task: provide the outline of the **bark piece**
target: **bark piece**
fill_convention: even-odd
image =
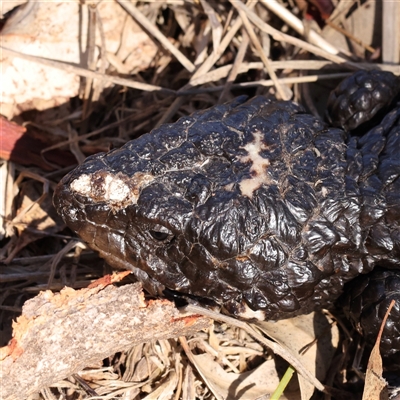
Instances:
[[[13,338],[7,346],[0,349],[0,399],[5,400],[23,399],[47,386],[81,370],[86,366],[99,361],[119,351],[123,351],[137,344],[155,339],[163,339],[191,334],[210,325],[210,320],[202,316],[181,314],[172,303],[166,300],[154,300],[146,301],[140,284],[131,284],[119,287],[108,285],[109,281],[104,281],[98,286],[77,290],[66,288],[55,294],[50,291],[43,292],[25,303],[22,314],[13,325]]]

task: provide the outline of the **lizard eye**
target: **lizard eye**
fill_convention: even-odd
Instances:
[[[150,235],[156,240],[159,241],[165,241],[168,239],[170,239],[170,241],[173,237],[172,232],[168,229],[165,227],[160,225],[156,225],[153,229],[149,230]]]

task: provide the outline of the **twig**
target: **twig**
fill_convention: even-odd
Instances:
[[[237,9],[249,36],[253,44],[257,50],[258,54],[262,61],[269,75],[274,83],[274,85],[281,99],[286,100],[290,100],[282,85],[277,78],[274,70],[271,66],[271,64],[268,58],[265,54],[261,45],[255,33],[253,28],[250,23],[245,12],[241,9]],[[233,0],[230,0],[232,4]]]
[[[303,22],[298,18],[294,15],[287,9],[275,0],[260,0],[261,3],[285,22],[293,29],[301,35],[305,36],[305,31]],[[339,50],[333,46],[318,34],[318,33],[311,29],[308,33],[307,38],[311,44],[315,45],[329,53],[335,55],[339,54]],[[345,55],[350,56],[350,53]]]
[[[400,46],[400,32],[398,28],[400,24],[400,3],[397,1],[382,1],[383,11],[382,36],[382,58],[385,63],[396,64],[400,63],[400,54],[399,50]]]
[[[376,49],[366,44],[356,37],[346,30],[342,28],[338,25],[328,20],[326,22],[327,26],[328,25],[333,29],[339,32],[359,45],[363,47],[371,53],[375,53]]]
[[[331,69],[338,69],[343,67],[329,61],[317,60],[289,60],[287,61],[274,61],[270,63],[274,69],[310,70],[319,70],[325,67],[329,67]],[[196,78],[191,80],[191,86],[199,86],[209,82],[214,82],[224,78],[229,74],[232,68],[232,64],[229,64],[211,71]],[[359,68],[361,69],[366,68],[379,69],[393,72],[395,74],[400,75],[400,66],[396,65],[373,64],[359,63]],[[237,73],[240,74],[245,73],[252,69],[263,69],[263,63],[259,62],[251,62],[249,63],[242,63],[239,67]],[[325,75],[315,75],[313,76],[319,76],[321,80],[323,76],[334,78],[331,74]],[[187,91],[182,88],[178,91],[178,95],[182,91]],[[306,79],[304,76],[300,79]],[[284,79],[292,79],[290,78],[281,78]],[[299,83],[300,82],[292,82],[294,83]]]
[[[133,284],[116,287],[108,284],[116,280],[115,276],[99,279],[94,287],[78,290],[67,288],[56,294],[46,291],[25,303],[22,315],[13,326],[13,338],[9,345],[0,349],[0,376],[1,384],[0,399],[5,400],[25,399],[30,395],[75,373],[120,351],[126,350],[140,343],[192,334],[199,330],[209,327],[211,320],[194,314],[182,316],[171,302],[165,300],[145,301],[140,284]]]
[[[105,131],[118,127],[125,122],[130,121],[137,119],[137,114],[132,114],[118,121],[109,124],[86,134],[78,137],[70,138],[67,140],[48,147],[41,151],[41,155],[49,151],[69,145],[77,142],[86,140]],[[139,115],[142,117],[146,115],[146,110]],[[36,124],[30,122],[31,125],[35,126]]]
[[[190,80],[189,83],[182,87],[181,90],[192,87],[191,81],[200,77],[208,72],[218,60],[222,55],[231,42],[233,38],[241,27],[242,25],[242,20],[239,18],[237,18],[222,40],[217,50],[212,52],[212,53],[204,62],[193,75]],[[178,97],[171,105],[160,120],[157,123],[156,127],[158,127],[162,124],[170,120],[170,119],[177,111],[183,103],[185,99],[182,97]],[[250,3],[249,9],[253,8],[255,3]]]
[[[140,12],[132,3],[125,1],[119,0],[115,0],[119,5],[134,18],[136,22],[140,25],[149,33],[161,43],[182,65],[186,69],[190,72],[193,72],[195,69],[195,65],[188,59],[162,34],[158,28],[147,19],[145,15]]]
[[[311,383],[320,391],[324,391],[325,389],[324,385],[309,372],[303,365],[299,359],[286,349],[277,343],[265,338],[256,331],[248,324],[244,322],[203,308],[198,306],[189,305],[184,308],[185,310],[191,313],[202,315],[215,320],[221,321],[244,330],[246,332],[262,344],[270,349],[276,354],[283,358],[296,369],[299,374],[300,374]]]
[[[242,3],[237,1],[232,1],[232,5],[238,10],[244,11],[249,19],[251,21],[260,29],[265,32],[271,35],[275,40],[284,42],[289,43],[333,62],[340,64],[345,64],[349,67],[356,69],[360,69],[359,64],[349,61],[342,57],[337,55],[331,54],[315,46],[304,41],[283,33],[274,28],[265,22],[261,19],[252,11]]]
[[[204,10],[208,17],[212,31],[213,44],[213,48],[216,50],[218,47],[220,43],[223,30],[222,26],[218,18],[218,16],[214,9],[204,0],[200,0],[200,2]]]
[[[292,84],[299,83],[314,82],[322,80],[328,80],[333,79],[344,78],[352,74],[348,72],[346,73],[338,73],[322,75],[313,75],[297,77],[291,77],[279,78],[280,83],[285,84]],[[222,91],[224,88],[223,84],[218,86],[216,86],[205,88],[199,88],[189,89],[177,92],[177,96],[183,96],[196,94],[201,93],[208,93]],[[267,80],[262,80],[232,84],[230,88],[245,88],[263,86],[267,87],[274,86],[275,82],[271,79]]]
[[[73,73],[77,75],[95,79],[103,79],[108,82],[148,92],[157,92],[169,94],[174,94],[175,90],[164,88],[159,86],[142,83],[123,78],[108,75],[93,71],[60,61],[52,60],[46,58],[34,56],[26,54],[1,46],[0,49],[6,54],[17,57],[51,67],[59,69],[69,73]]]
[[[249,37],[245,30],[243,33],[243,38],[239,48],[239,50],[236,56],[225,85],[224,88],[219,97],[219,103],[221,103],[225,98],[232,85],[236,78],[239,73],[240,67],[242,65],[244,58],[246,52],[249,44]]]

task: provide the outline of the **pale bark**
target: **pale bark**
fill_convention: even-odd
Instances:
[[[13,338],[9,345],[0,349],[0,399],[4,400],[23,399],[47,386],[63,379],[119,351],[124,351],[137,344],[156,339],[163,339],[191,334],[210,325],[210,319],[194,315],[183,315],[175,308],[174,304],[166,300],[145,300],[140,284],[131,284],[119,287],[112,286],[103,281],[98,286],[79,290],[67,288],[56,294],[46,291],[25,303],[22,314],[13,325]]]

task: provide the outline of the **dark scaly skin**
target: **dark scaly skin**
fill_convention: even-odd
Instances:
[[[231,314],[247,318],[283,319],[332,305],[342,293],[344,284],[382,264],[389,268],[400,269],[400,161],[400,107],[394,108],[379,125],[360,138],[350,136],[338,128],[330,128],[292,102],[273,102],[263,97],[256,97],[246,102],[243,98],[182,118],[174,124],[165,125],[115,150],[90,157],[62,180],[55,192],[54,204],[68,225],[114,267],[132,269],[150,292],[160,293],[166,288],[215,301]]]
[[[398,118],[400,103],[400,79],[392,74],[379,71],[359,71],[342,82],[331,94],[328,100],[328,120],[335,126],[339,126],[346,130],[354,129],[357,134],[364,134],[370,130],[369,135],[376,135],[379,130],[390,131],[386,136],[391,138],[386,144],[386,150],[378,160],[382,165],[380,170],[387,172],[379,176],[380,180],[389,184],[393,182],[387,194],[391,199],[391,204],[400,204],[399,192],[400,186],[398,175],[400,159],[399,148],[399,122],[393,124],[392,119]],[[396,371],[400,370],[400,265],[396,270],[386,270],[378,267],[370,274],[359,276],[345,286],[345,291],[339,302],[344,311],[358,331],[366,337],[367,344],[372,347],[375,343],[384,316],[392,300],[397,301],[385,325],[380,345],[380,351],[384,355],[385,367]],[[400,217],[398,213],[393,215],[388,215],[387,219],[395,220],[399,224]],[[385,114],[392,108],[394,109],[385,120]],[[392,234],[399,238],[398,228]]]
[[[366,337],[367,343],[371,348],[374,345],[384,317],[392,300],[397,301],[396,305],[392,310],[386,323],[380,345],[380,352],[384,355],[385,367],[398,372],[400,368],[400,286],[400,270],[387,270],[377,267],[372,273],[358,277],[345,286],[346,291],[340,300],[340,304],[358,331]]]
[[[400,90],[400,79],[393,74],[375,70],[370,71],[358,71],[345,80],[330,94],[327,105],[328,109],[328,121],[334,126],[340,127],[346,130],[352,130],[361,126],[365,123],[371,127],[371,120],[376,119],[375,123],[382,119],[383,115],[393,108],[394,103],[400,100],[399,96]]]

